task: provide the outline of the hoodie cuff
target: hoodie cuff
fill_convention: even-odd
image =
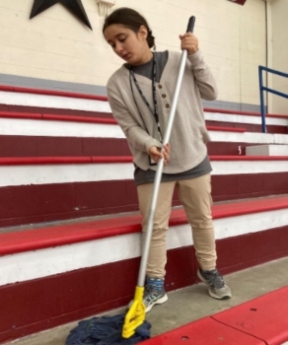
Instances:
[[[157,140],[155,139],[151,139],[153,140],[150,140],[145,143],[146,153],[150,154],[149,153],[149,150],[151,146],[155,146],[161,148],[162,148],[162,144]]]
[[[199,48],[198,51],[193,54],[189,55],[188,54],[188,59],[191,63],[192,64],[194,65],[202,61],[203,59],[203,55],[201,50]]]

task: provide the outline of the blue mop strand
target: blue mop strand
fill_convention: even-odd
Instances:
[[[140,326],[135,330],[135,334],[128,339],[122,338],[122,330],[124,323],[125,315],[118,315],[112,316],[95,317],[91,319],[82,321],[79,322],[78,326],[71,331],[66,341],[66,345],[133,345],[141,342],[150,338],[150,331],[151,325],[146,321]]]

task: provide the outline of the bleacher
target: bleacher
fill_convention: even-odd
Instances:
[[[0,268],[0,288],[2,300],[0,322],[0,343],[125,305],[133,294],[138,272],[140,253],[141,218],[138,213],[137,197],[133,179],[133,164],[124,135],[113,118],[106,97],[98,96],[0,86],[0,181],[1,185],[0,214]],[[288,115],[267,115],[267,133],[261,133],[261,119],[258,113],[205,108],[206,124],[212,139],[207,147],[213,169],[212,176],[213,215],[218,249],[218,265],[223,275],[288,255]],[[170,291],[197,283],[196,262],[193,254],[191,232],[182,208],[175,192],[168,236],[168,260],[166,288]],[[187,257],[192,264],[187,265]]]

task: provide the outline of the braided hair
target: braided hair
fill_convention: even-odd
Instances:
[[[136,11],[130,8],[123,7],[114,11],[109,15],[105,19],[102,30],[103,33],[109,25],[119,24],[124,26],[132,30],[137,34],[139,30],[142,25],[146,27],[148,34],[146,39],[149,47],[150,48],[156,49],[155,43],[155,39],[146,19],[142,15]]]

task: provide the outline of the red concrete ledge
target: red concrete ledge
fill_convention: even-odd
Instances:
[[[5,118],[21,119],[44,120],[58,121],[77,122],[89,123],[106,124],[116,124],[117,126],[117,122],[115,119],[107,118],[102,118],[79,116],[64,115],[50,114],[17,112],[6,112],[0,111],[0,117]],[[224,127],[216,126],[207,126],[207,129],[211,131],[240,132],[246,132],[245,128]]]
[[[121,156],[113,157],[105,156],[107,157],[91,156],[82,157],[14,157],[0,158],[0,166],[3,165],[39,165],[56,164],[54,165],[61,164],[79,164],[96,163],[100,164],[102,163],[106,164],[121,163],[130,163],[133,161],[131,156]]]
[[[287,312],[288,298],[288,286],[277,290],[243,304],[220,313],[213,316],[213,319],[227,326],[240,331],[262,340],[267,344],[272,345],[281,345],[288,340],[288,316]]]
[[[94,240],[115,236],[124,235],[141,232],[141,218],[139,214],[122,217],[116,217],[85,222],[78,222],[71,224],[44,227],[37,229],[30,229],[0,234],[0,255],[5,255],[34,250]],[[274,197],[257,200],[232,202],[213,205],[212,209],[213,219],[217,219],[250,214],[255,213],[273,211],[288,208],[288,197]],[[174,226],[187,224],[186,216],[183,209],[172,210],[170,221],[170,226]]]
[[[8,112],[0,111],[0,117],[2,118],[23,119],[40,120],[42,119],[43,115],[38,113],[20,112]]]
[[[268,344],[259,339],[257,339],[245,333],[226,326],[209,317],[201,319],[159,335],[143,342],[143,345],[179,345],[183,344],[188,345],[266,345]]]
[[[183,342],[188,345],[221,345],[281,345],[288,340],[288,316],[287,312],[288,296],[288,287],[284,287],[247,302],[214,315],[198,320],[145,341],[144,343],[148,345],[177,345]]]
[[[75,122],[92,123],[109,124],[117,124],[116,120],[109,118],[86,117],[84,116],[63,115],[53,114],[31,113],[19,112],[8,112],[0,111],[0,117],[3,118],[21,119],[42,120],[60,121]]]
[[[25,93],[39,94],[44,95],[57,96],[75,98],[87,99],[103,101],[108,101],[107,96],[94,95],[88,94],[77,93],[52,90],[29,88],[13,86],[5,85],[0,85],[0,91],[14,92]],[[261,116],[260,112],[249,112],[233,110],[229,110],[210,108],[203,108],[207,112],[216,113],[235,114],[240,115],[257,116]],[[276,117],[288,119],[288,115],[278,114],[266,114],[266,116],[271,117]]]
[[[0,158],[0,165],[30,165],[65,164],[84,164],[91,163],[102,164],[125,163],[129,163],[133,162],[132,156],[86,156],[74,157],[69,157],[4,157]],[[284,161],[288,160],[288,156],[226,156],[209,156],[211,161]]]
[[[210,131],[216,131],[233,132],[237,132],[242,133],[247,131],[246,128],[239,128],[241,127],[237,128],[231,127],[215,126],[206,126],[206,128]]]

